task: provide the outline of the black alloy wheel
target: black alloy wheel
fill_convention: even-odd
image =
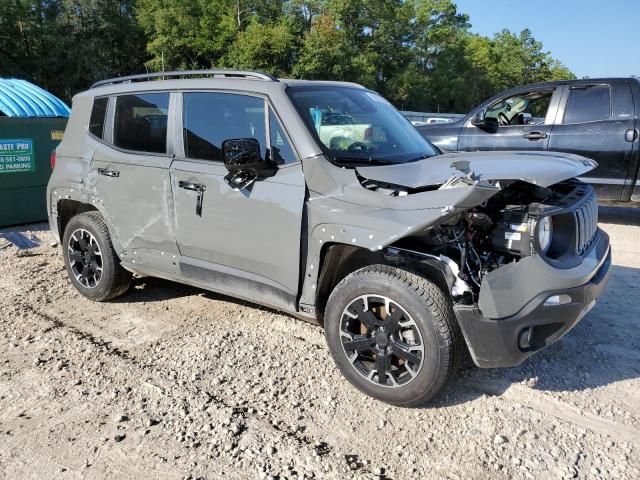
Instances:
[[[102,278],[103,266],[102,254],[96,238],[88,231],[84,229],[77,229],[70,235],[67,247],[70,267],[72,273],[77,281],[86,288],[96,288],[99,284]]]
[[[374,294],[365,294],[355,299],[344,309],[341,320],[340,334],[342,342],[342,347],[349,361],[360,375],[377,385],[393,388],[405,385],[413,380],[418,374],[422,366],[424,353],[424,345],[421,334],[415,322],[402,306],[387,297]]]
[[[425,276],[393,266],[377,264],[361,268],[348,275],[335,286],[327,301],[323,316],[326,341],[334,361],[347,380],[362,392],[379,400],[395,405],[408,407],[421,406],[438,393],[458,367],[464,347],[450,295]]]
[[[96,211],[90,211],[73,216],[66,225],[62,236],[63,254],[66,270],[74,287],[84,296],[95,301],[106,301],[117,297],[125,293],[131,284],[132,274],[124,268],[113,246],[110,233],[101,214]]]

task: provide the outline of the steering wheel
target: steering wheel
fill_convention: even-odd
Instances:
[[[501,111],[498,115],[499,121],[500,124],[504,126],[505,125],[510,125],[510,121],[506,115],[502,112]]]
[[[346,149],[349,151],[368,151],[369,149],[368,145],[363,142],[361,142],[357,141],[349,145],[350,146]]]

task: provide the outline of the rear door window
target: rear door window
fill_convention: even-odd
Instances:
[[[104,137],[104,128],[107,108],[108,102],[108,97],[101,98],[95,98],[94,101],[89,123],[89,129],[90,133],[101,139],[105,138]]]
[[[611,97],[609,85],[591,85],[589,86],[579,86],[571,87],[565,111],[564,119],[563,123],[567,124],[591,122],[610,118],[611,114]]]
[[[253,138],[259,141],[262,157],[266,157],[267,142],[266,138],[265,103],[264,99],[257,97],[237,94],[219,93],[195,92],[183,94],[183,133],[185,153],[188,158],[201,159],[223,162],[222,144],[225,140],[245,138]]]
[[[144,94],[122,95],[117,97],[116,102],[114,129],[114,145],[127,150],[150,153],[166,153],[167,133],[167,123],[170,93],[148,93]]]

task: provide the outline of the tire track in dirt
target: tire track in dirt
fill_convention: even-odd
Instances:
[[[515,384],[502,384],[497,382],[483,381],[468,384],[478,390],[505,400],[523,405],[545,415],[549,415],[563,421],[568,422],[578,427],[587,429],[597,434],[607,436],[618,442],[628,442],[640,446],[640,431],[636,429],[617,422],[608,420],[581,410],[566,402],[563,402],[530,388]]]

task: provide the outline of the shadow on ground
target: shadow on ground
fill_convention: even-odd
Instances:
[[[21,225],[4,227],[0,228],[0,233],[15,232],[21,233],[28,232],[49,232],[49,224],[45,222],[40,222],[38,223]]]
[[[137,277],[133,279],[132,286],[126,294],[109,301],[113,303],[144,303],[149,302],[162,301],[184,297],[193,297],[197,296],[206,298],[212,300],[222,301],[270,312],[289,315],[271,308],[233,297],[184,284],[154,277]]]
[[[604,206],[599,206],[599,221],[605,223],[610,223],[622,225],[640,226],[640,207],[636,207]]]

